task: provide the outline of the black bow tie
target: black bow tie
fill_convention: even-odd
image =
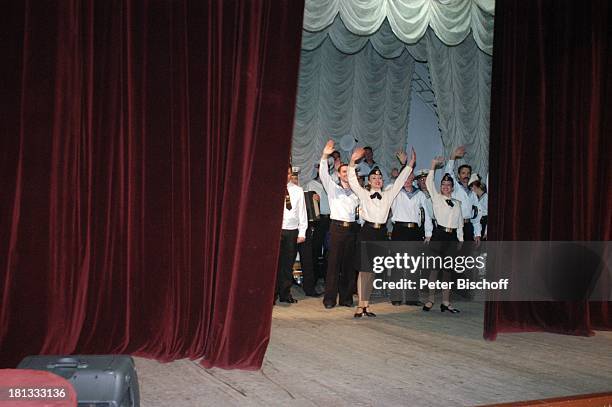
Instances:
[[[376,199],[375,198],[380,200],[382,199],[382,195],[380,193],[376,192],[375,193],[370,195],[371,200],[372,199]]]
[[[452,200],[450,199],[446,199],[445,202],[446,202],[448,206],[453,207],[454,207],[454,204]]]

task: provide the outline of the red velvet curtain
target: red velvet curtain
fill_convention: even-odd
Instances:
[[[3,61],[0,68],[2,94],[0,152],[0,262],[0,359],[2,366],[14,366],[24,355],[42,353],[131,353],[167,360],[203,357],[204,366],[260,368],[269,338],[283,195],[292,131],[299,63],[303,0],[203,1],[31,0],[4,3],[1,18]]]
[[[506,0],[496,2],[495,31],[493,63],[490,156],[491,189],[489,235],[492,240],[566,240],[593,241],[610,240],[612,233],[612,195],[611,134],[610,108],[612,100],[612,46],[609,28],[612,8],[607,0],[577,2],[570,0]],[[499,332],[537,330],[590,336],[593,329],[612,329],[612,303],[534,303],[487,303],[485,315],[485,337],[491,339]]]

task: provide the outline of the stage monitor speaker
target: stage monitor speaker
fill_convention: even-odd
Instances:
[[[77,393],[78,407],[139,407],[140,398],[138,380],[133,359],[129,356],[121,355],[75,355],[63,356],[42,355],[38,356],[28,356],[19,363],[16,369],[27,369],[47,371],[58,375],[70,381]]]

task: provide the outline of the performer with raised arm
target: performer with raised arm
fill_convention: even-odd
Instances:
[[[359,185],[355,169],[357,161],[364,157],[366,151],[362,148],[357,148],[353,153],[349,164],[348,179],[350,187],[357,195],[361,202],[364,223],[359,233],[358,242],[365,241],[382,241],[386,240],[387,231],[386,224],[390,208],[393,201],[403,187],[409,175],[411,174],[416,161],[416,154],[413,148],[410,163],[406,167],[407,154],[402,151],[397,153],[398,158],[404,167],[390,189],[383,191],[383,179],[382,172],[376,167],[371,170],[368,176],[370,187],[369,191]],[[374,272],[360,270],[358,277],[358,288],[359,304],[353,317],[358,318],[364,316],[372,317],[376,315],[368,310],[370,295],[373,288]]]
[[[435,172],[437,168],[444,163],[444,157],[436,157],[432,161],[430,170],[427,175],[426,182],[427,188],[432,200],[434,214],[437,221],[437,225],[433,231],[431,242],[449,242],[443,245],[440,254],[443,258],[445,254],[452,254],[457,247],[450,242],[463,242],[464,238],[463,231],[463,217],[461,209],[461,202],[456,199],[452,198],[454,183],[452,177],[447,172],[442,178],[439,193],[434,183]],[[450,289],[442,289],[443,300],[441,306],[441,312],[449,311],[451,313],[456,313],[461,312],[450,304]],[[435,297],[435,290],[430,289],[429,296],[429,300],[423,307],[423,311],[430,311],[433,306]],[[448,283],[451,279],[451,270],[441,270],[443,281]],[[434,282],[437,278],[438,270],[433,270],[430,275],[430,282]]]
[[[353,294],[355,286],[355,276],[354,259],[357,233],[359,229],[356,217],[359,205],[359,200],[357,196],[351,189],[348,182],[348,166],[342,163],[336,168],[339,183],[334,182],[327,169],[328,156],[334,152],[334,142],[330,139],[324,148],[319,167],[319,178],[327,194],[330,211],[330,247],[328,253],[328,260],[325,283],[325,292],[323,303],[326,309],[335,307],[337,299],[340,306],[353,307]]]
[[[454,183],[453,197],[461,201],[462,216],[464,220],[463,233],[466,241],[475,241],[478,246],[481,238],[481,215],[478,210],[478,199],[474,193],[470,190],[468,184],[472,171],[472,166],[465,164],[461,165],[458,169],[458,179],[454,172],[454,165],[456,159],[464,157],[466,151],[464,146],[459,146],[452,153],[449,160],[446,165],[445,171],[451,176]]]

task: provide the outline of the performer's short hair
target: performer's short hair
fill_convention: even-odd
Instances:
[[[462,164],[462,165],[458,167],[458,172],[460,172],[462,168],[468,168],[470,170],[470,174],[472,171],[472,167],[470,165],[466,164]]]

